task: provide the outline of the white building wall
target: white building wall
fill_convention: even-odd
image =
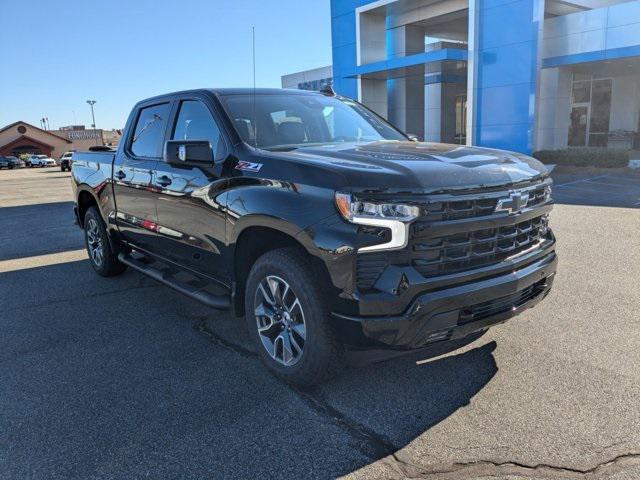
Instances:
[[[572,66],[557,68],[550,68],[542,70],[540,99],[538,99],[539,111],[539,120],[536,141],[536,149],[561,149],[567,147],[571,108],[571,94],[573,75]],[[612,93],[609,131],[621,130],[630,131],[637,131],[640,125],[640,78],[637,74],[612,76]],[[607,77],[603,70],[597,70],[596,77]]]
[[[425,109],[424,113],[425,117],[424,123],[425,127],[425,141],[430,142],[440,142],[441,138],[441,124],[442,112],[441,107],[442,87],[442,83],[435,83],[431,84],[425,85]]]
[[[297,89],[299,84],[333,77],[333,71],[332,66],[325,66],[327,67],[322,67],[305,71],[284,75],[281,78],[281,82],[282,88],[288,88]]]
[[[536,150],[549,149],[559,149],[567,147],[570,121],[572,73],[569,67],[550,68],[541,70],[538,104],[538,114],[536,144]]]
[[[620,48],[638,46],[640,42],[640,0],[627,2],[547,19],[544,23],[542,51],[542,58],[549,58],[605,51]],[[571,93],[573,74],[573,65],[541,70],[536,141],[536,149],[555,149],[567,147],[571,108]],[[618,72],[613,78],[610,124],[610,131],[621,129],[634,131],[638,129],[640,89],[638,75],[622,75]],[[605,64],[601,61],[597,70],[597,77],[607,77]]]
[[[357,16],[357,35],[358,39],[357,56],[357,64],[362,65],[384,60],[386,59],[386,15],[373,12],[367,12]]]
[[[379,115],[386,119],[388,115],[388,111],[387,107],[388,103],[387,98],[387,79],[364,79],[360,79],[360,88],[361,90],[360,101]]]
[[[620,130],[635,131],[638,127],[639,104],[638,100],[639,96],[640,85],[638,85],[639,79],[637,75],[628,75],[614,78],[613,83],[610,124],[610,130]]]
[[[542,57],[549,58],[639,45],[640,25],[640,0],[633,1],[596,9],[545,19],[544,26]]]

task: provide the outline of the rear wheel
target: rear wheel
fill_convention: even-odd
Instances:
[[[342,363],[343,348],[329,325],[329,313],[323,287],[304,252],[297,248],[285,248],[266,253],[256,261],[249,275],[246,288],[245,301],[246,320],[249,331],[261,359],[268,369],[286,382],[302,386],[308,386],[323,382],[335,374]]]
[[[107,277],[117,275],[125,271],[127,267],[119,261],[111,248],[107,234],[105,225],[96,207],[90,207],[85,214],[84,221],[85,244],[88,253],[90,262],[93,268],[99,275]]]

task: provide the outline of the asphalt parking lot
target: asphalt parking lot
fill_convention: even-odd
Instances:
[[[618,173],[593,178],[585,174],[558,175],[552,225],[557,234],[560,269],[552,293],[541,305],[499,327],[462,349],[433,359],[404,358],[361,368],[348,368],[335,381],[308,391],[291,389],[266,373],[248,343],[243,322],[200,305],[132,271],[108,280],[94,274],[85,257],[81,232],[73,224],[69,174],[53,169],[0,170],[0,479],[181,478],[422,478],[445,479],[488,478],[579,478],[640,479],[640,234],[640,176]]]

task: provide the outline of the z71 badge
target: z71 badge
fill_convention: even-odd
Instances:
[[[240,161],[235,167],[235,169],[242,170],[257,172],[262,168],[263,164],[244,161]]]

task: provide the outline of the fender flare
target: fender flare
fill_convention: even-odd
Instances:
[[[244,231],[253,227],[263,227],[278,231],[291,237],[303,246],[309,253],[314,254],[317,252],[317,248],[313,240],[305,230],[307,228],[282,218],[266,214],[260,214],[259,213],[246,215],[238,219],[233,225],[233,229],[227,237],[227,242],[232,247],[234,252],[238,240]]]

